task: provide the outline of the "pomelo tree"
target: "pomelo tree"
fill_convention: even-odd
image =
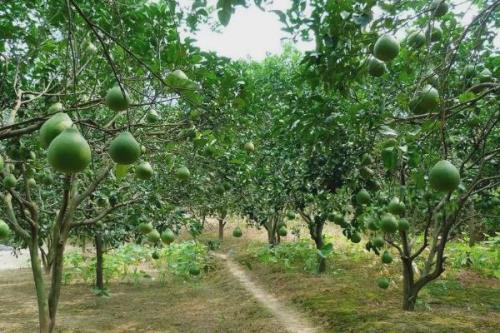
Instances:
[[[123,186],[114,178],[127,173],[127,167],[135,169],[134,175],[136,183],[151,181],[156,166],[150,162],[156,154],[157,143],[169,139],[168,133],[183,127],[183,119],[178,118],[172,123],[158,119],[175,104],[197,109],[203,103],[197,85],[177,68],[182,68],[189,74],[192,64],[200,61],[200,53],[188,42],[182,43],[176,28],[191,14],[171,4],[128,1],[112,4],[68,1],[63,5],[56,1],[46,1],[28,9],[24,3],[7,3],[0,10],[30,28],[19,29],[13,21],[2,21],[2,30],[9,36],[0,43],[4,81],[1,95],[2,123],[0,130],[2,165],[2,239],[8,232],[17,246],[29,248],[38,303],[40,332],[54,332],[61,286],[64,251],[69,237],[79,234],[82,228],[98,225],[120,209],[139,201],[133,189],[142,185]],[[110,202],[95,209],[88,204],[105,198]],[[48,283],[44,282],[42,260],[50,277]],[[113,191],[111,196],[104,198],[105,191]],[[178,16],[180,21],[163,19]]]

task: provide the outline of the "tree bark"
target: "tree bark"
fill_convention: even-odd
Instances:
[[[31,263],[32,272],[34,280],[36,292],[39,316],[39,329],[40,333],[50,333],[50,323],[49,308],[45,285],[43,279],[43,272],[39,255],[38,244],[38,237],[34,234],[29,248]]]
[[[104,290],[103,268],[103,242],[102,235],[99,231],[95,235],[96,260],[96,288],[99,290]]]
[[[418,292],[415,287],[414,282],[413,266],[411,258],[402,258],[403,278],[403,310],[409,311],[413,311],[415,307]]]
[[[314,222],[309,224],[309,229],[311,237],[314,241],[317,249],[320,250],[324,247],[324,243],[322,235],[323,225],[324,227],[324,221],[318,221],[315,221]],[[325,272],[326,270],[326,258],[318,254],[318,273],[321,274]]]
[[[219,218],[218,221],[218,238],[222,243],[224,236],[224,229],[226,222],[225,224],[224,219]]]
[[[58,307],[62,280],[64,261],[65,240],[61,239],[56,245],[54,260],[52,271],[51,287],[50,289],[48,302],[49,304],[50,326],[49,332],[53,332],[55,327],[56,319],[56,315]]]

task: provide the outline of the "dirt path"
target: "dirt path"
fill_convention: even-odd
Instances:
[[[230,259],[227,255],[219,253],[214,253],[215,256],[223,260],[231,273],[243,286],[251,294],[275,316],[287,330],[289,333],[316,333],[318,332],[304,316],[296,311],[280,303],[278,299],[252,281],[250,277],[241,269],[237,263]]]

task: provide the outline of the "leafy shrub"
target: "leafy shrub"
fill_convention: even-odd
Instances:
[[[186,278],[190,277],[190,269],[197,267],[202,271],[210,268],[208,260],[208,247],[204,244],[193,241],[187,241],[180,243],[173,243],[159,251],[160,258],[157,260],[156,265],[160,272],[160,279],[165,280],[167,273]]]
[[[261,263],[275,263],[287,269],[302,267],[305,271],[312,272],[316,272],[318,265],[318,251],[312,243],[308,240],[297,240],[299,241],[282,243],[274,247],[264,247],[260,245],[249,249],[249,254],[257,258]],[[322,250],[323,257],[328,257],[332,254],[331,249]]]
[[[469,246],[467,239],[450,243],[448,255],[450,264],[455,268],[468,268],[485,276],[500,278],[500,234],[483,242],[477,244],[473,246]]]

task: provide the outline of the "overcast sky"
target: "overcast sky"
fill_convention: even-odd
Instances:
[[[248,8],[238,6],[227,27],[221,27],[219,32],[215,32],[208,26],[201,26],[199,30],[194,37],[197,41],[197,45],[202,49],[214,51],[221,55],[235,59],[242,58],[251,58],[257,60],[261,60],[265,57],[267,53],[277,54],[281,53],[283,45],[282,39],[290,36],[281,30],[282,24],[279,20],[277,15],[268,11],[274,9],[285,10],[289,8],[291,4],[292,0],[274,0],[271,5],[266,5],[266,13],[253,5]],[[454,12],[461,12],[465,13],[462,21],[464,25],[469,24],[474,16],[477,14],[477,10],[471,5],[471,1],[455,0],[451,0],[452,3],[459,4],[457,8],[454,8]],[[311,42],[300,42],[294,45],[302,51],[313,49],[315,45]],[[179,0],[180,4],[184,6],[190,6],[193,0]],[[397,38],[402,39],[406,35],[406,31],[399,31]],[[497,32],[495,43],[496,46],[500,45],[500,37]],[[217,0],[208,0],[208,4],[215,4]],[[377,16],[377,11],[375,7],[375,16]]]

